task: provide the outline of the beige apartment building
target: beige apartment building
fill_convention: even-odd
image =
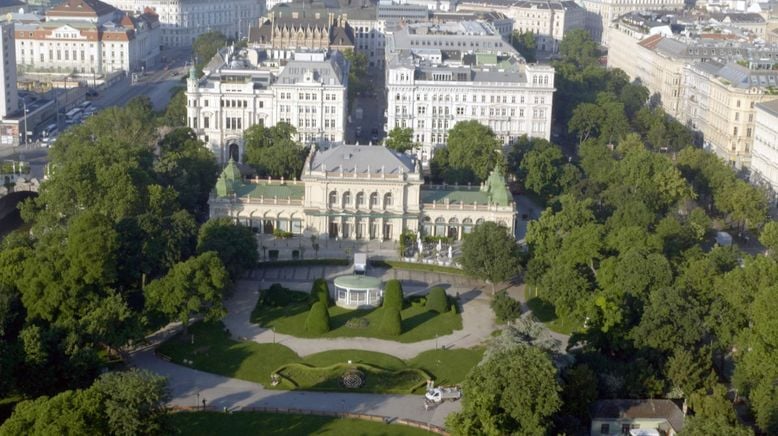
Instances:
[[[680,10],[684,8],[685,4],[684,0],[581,0],[580,3],[583,8],[590,13],[587,17],[587,28],[590,32],[595,40],[607,46],[609,42],[608,37],[611,23],[619,17],[630,12],[636,11],[657,10]]]
[[[513,20],[513,30],[520,32],[530,32],[536,35],[538,51],[549,53],[556,53],[565,33],[575,29],[584,29],[586,25],[586,11],[574,1],[546,0],[463,0],[458,3],[457,11],[480,11],[484,12],[495,11],[502,13]]]
[[[754,141],[751,161],[752,181],[769,187],[775,195],[778,191],[778,96],[773,96],[775,99],[761,103],[755,105],[755,120]]]
[[[321,238],[353,240],[398,240],[405,230],[428,236],[445,237],[452,241],[460,240],[482,222],[491,221],[504,225],[512,236],[515,231],[516,207],[502,175],[496,169],[482,186],[425,186],[420,162],[408,155],[395,152],[382,146],[341,145],[319,151],[313,148],[306,161],[299,180],[243,180],[234,161],[230,160],[217,182],[214,195],[209,200],[211,217],[229,216],[261,233],[272,234],[276,229],[298,235],[316,235]]]
[[[712,62],[700,62],[684,67],[682,122],[687,123],[703,134],[705,148],[709,149],[736,168],[750,167],[754,139],[756,104],[777,98],[769,92],[769,88],[778,86],[778,72],[771,70],[752,70],[734,63],[723,64]]]

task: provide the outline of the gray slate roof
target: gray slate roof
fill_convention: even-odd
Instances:
[[[387,175],[412,172],[414,167],[413,160],[407,155],[395,152],[383,146],[347,145],[343,144],[326,150],[318,151],[314,154],[311,166],[311,171],[325,171],[329,173],[337,172],[350,173],[356,172],[365,174],[369,171],[373,174],[379,174],[383,173]]]
[[[756,104],[757,107],[764,110],[774,116],[778,118],[778,99],[773,100]]]

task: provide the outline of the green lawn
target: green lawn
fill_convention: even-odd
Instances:
[[[570,335],[582,326],[573,320],[558,317],[553,304],[545,300],[540,296],[531,296],[528,287],[525,291],[525,298],[529,308],[537,319],[544,324],[551,330],[561,334]]]
[[[197,323],[189,328],[189,333],[176,335],[159,347],[158,351],[176,363],[213,373],[260,383],[271,389],[271,373],[278,372],[292,383],[283,381],[276,389],[296,389],[350,391],[339,385],[340,376],[350,368],[356,367],[366,374],[366,383],[358,392],[399,393],[421,393],[420,387],[430,375],[439,384],[456,384],[462,381],[471,367],[480,360],[483,349],[430,350],[407,362],[387,354],[357,350],[333,350],[315,354],[302,358],[290,349],[280,344],[260,344],[249,341],[236,341],[229,338],[221,323]],[[190,341],[194,335],[194,344]],[[192,361],[191,365],[183,361]]]
[[[379,267],[401,269],[418,271],[433,272],[460,275],[467,275],[463,270],[458,268],[439,265],[419,263],[398,261],[394,260],[378,260],[376,261],[371,261],[371,266]]]
[[[274,307],[262,304],[258,302],[251,316],[251,321],[265,328],[273,328],[276,332],[304,338],[365,337],[393,340],[404,343],[411,343],[446,335],[462,328],[461,314],[450,312],[439,314],[428,310],[421,304],[411,304],[406,299],[406,306],[401,312],[403,333],[399,336],[384,335],[379,329],[383,314],[383,308],[368,310],[352,310],[334,306],[329,308],[331,331],[321,335],[308,333],[305,329],[305,323],[310,306],[306,293],[288,291],[290,303],[284,306]],[[360,328],[347,326],[348,320],[362,317],[368,321],[367,327]]]
[[[175,434],[191,436],[204,435],[224,435],[237,436],[252,435],[275,436],[324,435],[377,436],[427,436],[432,434],[422,430],[396,424],[389,424],[351,419],[343,419],[332,417],[288,414],[277,414],[254,412],[239,412],[228,414],[213,412],[185,412],[170,414],[168,421]]]

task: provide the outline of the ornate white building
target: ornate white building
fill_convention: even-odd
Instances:
[[[55,72],[70,73],[74,72],[103,74],[118,71],[138,71],[155,65],[158,60],[160,51],[160,30],[156,15],[146,14],[131,16],[99,0],[67,0],[48,10],[41,21],[16,23],[15,30],[16,61],[20,71]]]
[[[218,31],[229,37],[246,36],[250,24],[258,19],[264,12],[264,0],[231,0],[216,2],[201,0],[105,0],[120,10],[139,12],[151,11],[157,15],[161,24],[161,43],[166,47],[191,46],[196,37],[203,33],[210,31]]]
[[[531,137],[550,139],[555,68],[546,65],[528,64],[488,23],[465,21],[438,24],[428,23],[410,24],[387,35],[386,89],[387,93],[387,132],[396,127],[411,127],[414,132],[414,140],[423,146],[418,155],[425,162],[431,158],[434,148],[447,144],[448,132],[459,121],[475,120],[490,127],[505,144],[525,134]]]
[[[773,194],[778,193],[778,99],[755,104],[756,115],[753,150],[751,159],[752,181],[765,184],[772,190]]]
[[[243,131],[256,124],[270,127],[281,121],[287,122],[297,129],[299,141],[307,143],[343,143],[345,133],[348,77],[348,63],[339,52],[296,52],[291,60],[267,60],[263,52],[252,49],[244,49],[239,54],[228,48],[220,51],[204,69],[204,76],[198,80],[192,73],[187,82],[187,123],[223,163],[231,157],[239,162],[243,155]]]
[[[423,185],[422,171],[418,162],[407,155],[394,152],[382,146],[340,145],[321,151],[312,150],[306,161],[300,180],[243,180],[235,163],[230,160],[217,182],[215,192],[209,200],[211,217],[229,216],[261,233],[271,234],[276,229],[298,235],[317,235],[322,238],[369,240],[398,240],[403,231],[420,232],[424,235],[446,237],[452,240],[459,240],[481,222],[492,221],[505,225],[512,236],[515,230],[516,206],[501,175],[495,170],[481,187]]]

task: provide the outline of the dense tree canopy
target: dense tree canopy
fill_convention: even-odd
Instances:
[[[288,123],[282,122],[272,127],[265,127],[259,124],[252,126],[244,132],[245,154],[245,162],[252,166],[260,177],[266,177],[292,179],[299,178],[305,161],[307,150],[294,139],[297,134],[296,129]]]
[[[462,255],[460,259],[464,270],[472,276],[490,281],[492,284],[504,281],[516,275],[519,271],[519,261],[518,248],[513,239],[507,233],[509,229],[493,222],[485,222],[474,228],[473,232],[467,235],[462,246]]]
[[[456,124],[449,132],[447,147],[437,150],[431,162],[431,167],[433,178],[453,184],[479,183],[487,178],[490,172],[496,167],[504,164],[500,151],[501,142],[490,128],[475,121],[463,121]]]
[[[537,41],[534,33],[530,31],[521,32],[516,30],[514,30],[511,36],[511,43],[514,49],[516,49],[525,59],[529,63],[533,63],[537,61]]]
[[[413,140],[413,128],[404,128],[396,127],[389,132],[385,141],[386,147],[401,153],[414,149],[417,145]]]
[[[218,218],[207,221],[200,229],[198,237],[197,249],[199,253],[212,251],[217,254],[233,279],[237,280],[243,272],[255,267],[258,260],[258,250],[257,241],[250,228],[234,223],[230,218]]]
[[[226,45],[228,39],[221,32],[215,31],[211,31],[201,34],[196,38],[192,45],[192,48],[195,55],[197,69],[201,72],[203,67],[211,60],[218,50]]]

